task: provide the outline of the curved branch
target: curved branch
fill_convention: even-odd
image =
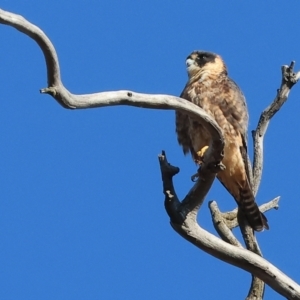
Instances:
[[[60,75],[60,70],[58,62],[58,58],[54,47],[51,42],[41,29],[26,20],[23,16],[11,13],[0,9],[0,23],[11,26],[35,40],[42,50],[44,55],[47,67],[48,82],[48,86],[53,86],[57,85],[61,82]]]
[[[161,109],[174,109],[183,111],[196,119],[201,123],[205,123],[210,124],[208,129],[214,138],[222,136],[220,128],[215,121],[207,122],[210,117],[206,112],[197,106],[189,102],[177,97],[168,95],[154,95],[137,93],[130,91],[117,91],[96,93],[92,94],[76,95],[71,93],[64,87],[60,77],[60,72],[58,58],[55,49],[53,45],[44,32],[21,16],[0,9],[0,23],[11,26],[31,37],[40,47],[43,52],[46,61],[48,78],[48,87],[41,90],[41,93],[45,93],[49,94],[54,98],[65,108],[77,109],[99,107],[118,105],[127,105],[146,108]],[[223,144],[223,139],[219,139],[218,143]]]
[[[176,170],[178,174],[178,168],[170,165],[167,160],[163,152],[159,157],[166,200],[169,206],[173,205],[173,209],[168,211],[171,219],[171,225],[181,236],[202,250],[223,261],[240,268],[250,273],[259,278],[280,294],[289,299],[300,299],[300,286],[290,278],[273,265],[263,258],[243,248],[234,246],[218,238],[201,228],[196,221],[194,211],[189,212],[185,211],[185,207],[178,199],[173,185],[172,178],[175,174],[171,169]],[[206,188],[206,181],[198,181],[184,199],[193,198],[193,194],[197,193],[197,189]]]

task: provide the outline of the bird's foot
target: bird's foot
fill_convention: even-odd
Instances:
[[[202,160],[203,160],[205,153],[209,147],[210,146],[204,146],[201,150],[197,152],[197,156]]]
[[[206,150],[210,147],[208,146],[204,146],[201,150],[196,153],[196,158],[195,156],[194,160],[197,165],[201,165],[204,161],[204,157]]]
[[[217,162],[219,163],[210,163],[207,167],[211,172],[216,173],[217,173],[226,169],[226,166],[221,162]],[[191,176],[191,180],[194,182],[195,182],[199,179],[200,175],[199,176],[200,170],[202,168],[199,168],[197,172],[196,174],[195,172],[195,174]]]
[[[221,162],[217,162],[219,163],[212,163],[208,166],[209,170],[210,170],[215,173],[219,173],[217,172],[222,171],[226,169],[226,166]]]

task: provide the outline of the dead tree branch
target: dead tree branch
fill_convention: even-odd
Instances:
[[[278,112],[287,99],[291,88],[296,84],[300,77],[300,72],[295,73],[293,69],[295,64],[293,60],[289,66],[282,66],[282,80],[280,88],[277,90],[277,94],[271,105],[264,110],[261,115],[256,130],[252,131],[254,154],[252,172],[247,172],[252,176],[251,183],[253,194],[256,195],[261,181],[263,166],[263,140],[271,118]],[[247,248],[258,255],[262,256],[259,246],[251,228],[250,229],[245,218],[240,218],[238,223],[241,229],[242,235]],[[261,296],[257,297],[262,299],[264,291],[264,284],[258,278],[252,277],[252,284],[247,299],[257,298],[253,297],[259,295]],[[248,158],[248,168],[251,170],[250,160]],[[276,208],[278,208],[278,203],[279,199],[272,204],[276,204]]]
[[[270,121],[273,116],[277,113],[288,98],[291,88],[296,84],[300,77],[300,72],[295,73],[293,69],[295,64],[293,60],[289,66],[285,65],[281,67],[282,73],[282,80],[281,87],[277,90],[277,94],[273,102],[262,113],[259,120],[256,130],[253,130],[252,133],[254,148],[253,171],[253,190],[255,196],[257,193],[261,179],[263,167],[263,145],[264,137]]]
[[[28,21],[24,17],[0,9],[0,23],[11,26],[32,38],[40,47],[44,55],[47,68],[48,87],[40,90],[41,93],[49,94],[61,105],[65,108],[72,109],[78,109],[99,107],[119,105],[126,105],[146,108],[161,109],[172,109],[181,110],[200,120],[211,118],[201,109],[193,104],[174,96],[166,95],[154,95],[137,93],[130,91],[114,91],[80,95],[73,94],[65,88],[61,80],[59,63],[56,51],[52,43],[42,30]],[[220,130],[216,122],[210,122],[218,133]],[[212,128],[210,133],[214,134]]]
[[[256,195],[261,181],[263,166],[263,140],[271,118],[275,115],[286,101],[292,87],[296,84],[300,77],[300,72],[295,73],[293,69],[295,63],[293,60],[289,66],[282,66],[282,80],[280,88],[277,90],[277,94],[271,105],[264,110],[261,115],[256,130],[252,131],[254,153],[253,166],[252,168],[248,158],[248,166],[253,194]],[[218,219],[213,221],[217,231],[223,240],[227,241],[233,245],[237,245],[237,241],[229,229],[233,226],[240,225],[241,232],[247,248],[251,251],[261,256],[262,254],[256,239],[250,227],[248,226],[247,221],[244,217],[240,217],[238,223],[237,218],[239,216],[237,209],[235,213],[231,213],[231,220],[226,229],[226,219],[220,222],[221,215],[213,205],[214,209],[213,217]],[[253,275],[252,277],[252,282],[247,299],[259,299],[263,298],[264,290],[264,283]],[[273,202],[274,207],[278,208],[279,196],[278,199]]]
[[[202,229],[198,224],[196,217],[205,197],[221,167],[222,153],[224,145],[224,141],[221,130],[214,120],[198,106],[177,97],[166,95],[153,95],[136,93],[131,91],[115,91],[81,95],[72,94],[65,88],[61,80],[58,58],[54,47],[44,32],[21,16],[0,10],[0,23],[11,26],[32,38],[40,47],[44,55],[47,67],[48,86],[40,91],[42,93],[51,95],[63,108],[73,109],[91,108],[118,105],[127,105],[146,108],[179,110],[188,114],[205,126],[212,136],[211,144],[205,155],[205,162],[202,167],[197,182],[181,203],[177,197],[171,178],[178,172],[178,168],[169,165],[164,153],[159,157],[164,188],[166,210],[170,217],[171,224],[176,231],[186,239],[201,249],[219,259],[245,270],[264,281],[272,288],[282,295],[290,299],[300,299],[300,287],[295,282],[266,260],[252,252],[242,248],[240,244],[231,236],[225,242]],[[253,168],[255,192],[257,190],[262,170],[262,154],[262,150],[258,150]],[[285,101],[292,86],[287,83],[292,79],[296,82],[300,77],[299,73],[293,77],[287,73],[292,72],[293,64],[289,67],[284,67],[287,72],[285,86],[281,88],[282,94],[278,93]],[[262,147],[262,138],[271,117],[279,108],[275,105],[265,117],[267,121],[256,130],[259,136],[257,143]],[[230,236],[224,231],[225,236]]]
[[[223,261],[245,270],[262,280],[280,294],[289,299],[300,299],[300,286],[289,278],[273,265],[263,258],[252,252],[240,247],[234,246],[218,238],[206,231],[198,225],[196,218],[197,212],[203,201],[202,197],[195,199],[195,194],[200,193],[196,190],[208,190],[207,182],[199,179],[181,203],[177,196],[173,185],[172,178],[178,171],[179,169],[169,164],[163,151],[159,158],[162,175],[165,197],[165,202],[168,206],[167,212],[169,214],[172,227],[184,238],[202,250]],[[190,199],[194,204],[187,209],[188,199]],[[207,168],[204,172],[209,172]]]

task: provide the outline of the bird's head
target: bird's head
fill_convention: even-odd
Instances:
[[[203,80],[208,76],[217,76],[221,74],[227,74],[227,69],[225,64],[220,56],[216,54],[210,52],[200,51],[194,51],[187,57],[186,62],[187,70],[189,78],[194,79],[192,78]]]

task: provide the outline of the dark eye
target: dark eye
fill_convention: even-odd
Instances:
[[[199,66],[203,66],[208,60],[208,56],[205,54],[199,54],[196,60]]]
[[[207,56],[203,54],[202,55],[201,54],[199,58],[201,59],[199,60],[204,60],[208,57]]]

